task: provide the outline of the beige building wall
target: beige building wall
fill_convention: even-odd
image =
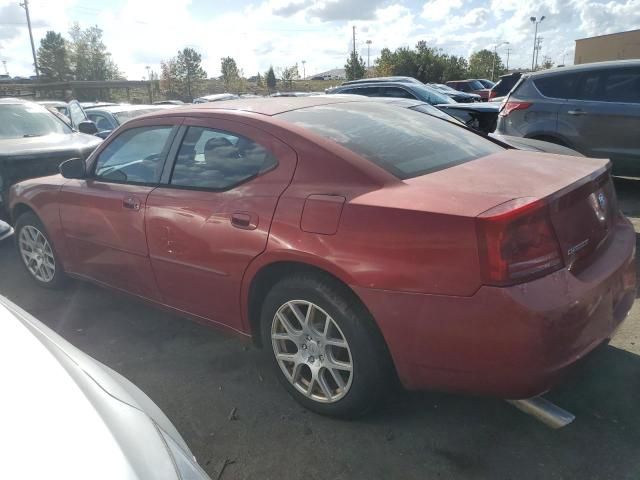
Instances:
[[[629,31],[576,40],[574,64],[578,64],[603,61],[625,59],[640,59],[640,29]]]

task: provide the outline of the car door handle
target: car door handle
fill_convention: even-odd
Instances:
[[[123,208],[129,209],[137,211],[140,210],[140,200],[135,197],[127,197],[123,199]]]
[[[579,110],[569,110],[567,113],[570,115],[579,116],[588,114],[587,113],[587,112],[583,110]]]
[[[248,230],[253,230],[257,228],[258,223],[258,219],[257,215],[245,212],[236,212],[231,215],[231,225],[236,228]]]

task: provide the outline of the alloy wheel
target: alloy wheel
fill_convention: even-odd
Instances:
[[[19,250],[24,263],[31,274],[38,280],[45,283],[52,281],[54,277],[56,268],[53,251],[46,237],[35,227],[31,225],[26,225],[20,230],[19,239]]]
[[[324,403],[333,403],[344,397],[351,387],[353,376],[353,362],[351,352],[346,338],[338,325],[328,313],[314,303],[303,300],[293,300],[285,303],[276,312],[272,322],[271,335],[273,350],[277,362],[288,381],[301,393],[312,400]]]

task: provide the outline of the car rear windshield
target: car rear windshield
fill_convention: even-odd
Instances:
[[[418,176],[502,151],[503,148],[480,136],[454,124],[413,110],[391,105],[364,102],[318,106],[281,113],[279,117],[310,130],[347,148],[383,168],[400,179],[406,179]]]
[[[72,132],[71,128],[69,127],[48,110],[42,106],[34,103],[27,103],[23,104],[10,104],[0,105],[0,139],[6,139],[36,137],[51,134],[67,134]]]

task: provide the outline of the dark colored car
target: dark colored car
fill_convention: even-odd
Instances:
[[[460,91],[454,89],[444,84],[434,84],[432,83],[427,85],[437,90],[452,98],[454,100],[459,103],[465,103],[480,102],[481,98],[479,95],[467,93]]]
[[[488,89],[492,89],[495,85],[495,82],[492,81],[487,79],[477,79],[484,87]]]
[[[327,94],[351,94],[372,97],[402,98],[422,101],[434,106],[459,119],[467,125],[489,134],[494,131],[499,110],[499,105],[486,105],[475,102],[460,104],[443,92],[425,85],[418,81],[409,77],[400,77],[407,79],[402,82],[384,80],[385,76],[381,79],[373,79],[369,82],[361,81],[354,82],[327,90]]]
[[[45,107],[55,114],[56,114],[71,126],[75,130],[92,135],[97,133],[97,128],[93,122],[88,117],[84,109],[79,102],[75,100],[71,100],[70,102],[54,101],[39,101],[37,103]]]
[[[498,122],[498,131],[506,135],[521,136],[559,143],[574,149],[589,157],[610,158],[613,163],[613,174],[636,176],[640,175],[640,87],[640,60],[604,62],[551,69],[524,75],[503,103]]]
[[[99,138],[74,131],[71,126],[46,108],[33,102],[16,99],[0,99],[0,217],[6,215],[9,189],[15,182],[29,178],[51,175],[57,172],[60,163],[70,158],[77,157],[85,158],[102,142]]]
[[[522,76],[522,72],[515,72],[513,73],[507,74],[500,77],[498,81],[495,85],[491,90],[490,95],[490,100],[498,100],[508,95],[508,94]]]
[[[486,88],[480,81],[476,80],[457,80],[455,81],[447,81],[446,85],[452,88],[463,92],[476,94],[480,96],[482,101],[488,101],[490,89]]]
[[[320,413],[349,417],[369,410],[393,387],[395,375],[409,390],[434,389],[519,399],[536,396],[555,386],[572,365],[611,337],[635,300],[635,232],[629,221],[619,212],[607,160],[552,155],[507,149],[456,124],[413,110],[366,99],[348,99],[329,95],[320,97],[248,99],[177,108],[127,122],[86,160],[70,160],[61,166],[62,174],[13,186],[11,202],[20,256],[30,276],[42,286],[61,286],[66,275],[94,281],[256,341],[265,348],[282,384],[301,404]],[[42,251],[49,253],[45,270],[38,269]]]
[[[120,104],[101,107],[95,107],[87,110],[88,117],[96,124],[98,131],[97,135],[105,139],[109,134],[123,123],[136,117],[168,108],[176,107],[173,105],[138,105]]]

